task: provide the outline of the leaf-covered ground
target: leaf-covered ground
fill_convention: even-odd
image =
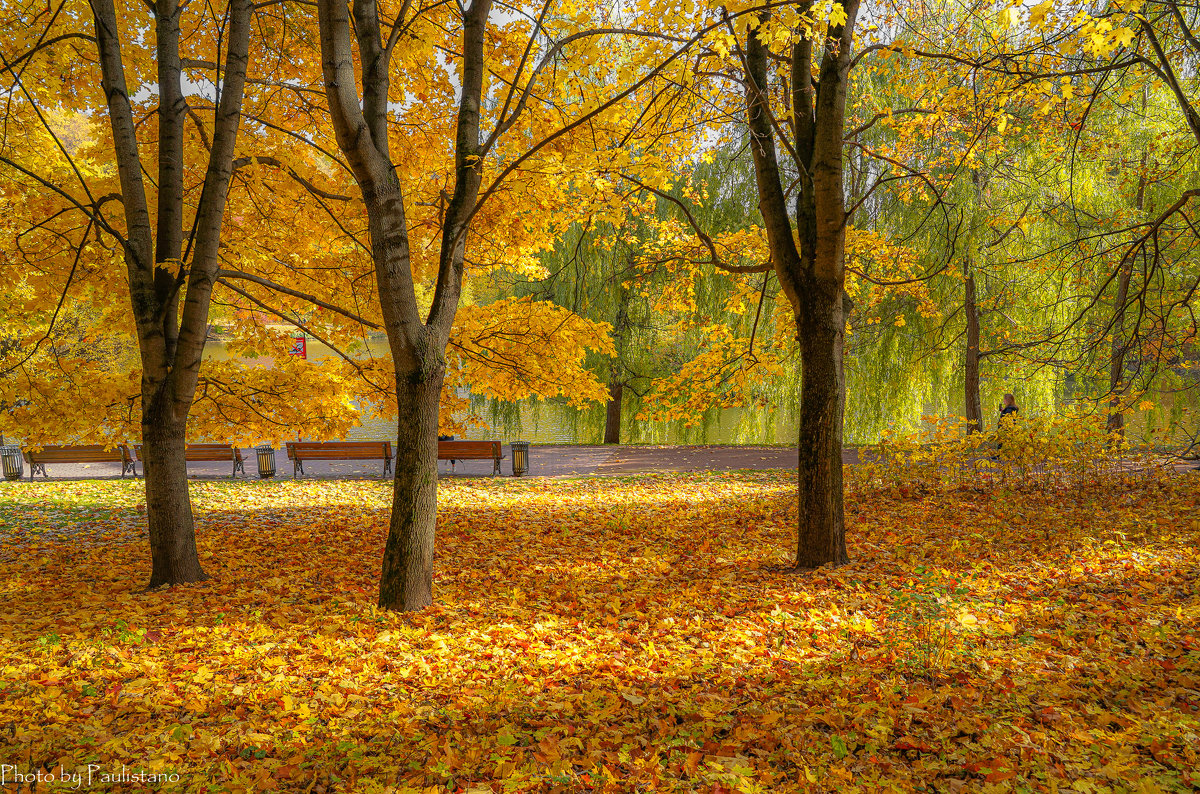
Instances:
[[[387,485],[376,482],[193,483],[202,558],[213,581],[165,592],[139,593],[149,574],[140,482],[4,483],[0,489],[0,764],[18,773],[118,775],[102,789],[338,791],[695,790],[1178,791],[1200,786],[1200,481],[1198,474],[1099,483],[1062,492],[993,487],[908,497],[855,485],[847,504],[852,565],[798,576],[783,570],[792,542],[791,476],[785,472],[550,481],[501,479],[443,484],[434,609],[413,616],[382,613],[372,607],[385,528]]]

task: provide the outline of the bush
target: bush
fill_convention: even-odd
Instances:
[[[878,445],[862,449],[863,464],[850,474],[850,478],[870,485],[895,489],[901,496],[982,486],[1001,481],[1012,487],[1032,486],[1052,487],[1107,473],[1149,472],[1158,468],[1149,454],[1149,448],[1133,448],[1124,437],[1107,429],[1104,416],[1070,412],[1005,419],[999,427],[983,433],[966,433],[967,421],[961,417],[924,417],[927,429],[909,434],[884,434]]]

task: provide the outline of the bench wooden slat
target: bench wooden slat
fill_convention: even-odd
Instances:
[[[303,474],[303,462],[310,460],[331,460],[336,461],[382,459],[384,463],[384,475],[390,473],[392,454],[390,441],[376,441],[372,442],[286,442],[287,457],[293,461],[294,475]]]
[[[48,477],[45,466],[48,463],[81,463],[114,462],[122,464],[121,477],[125,476],[126,472],[131,471],[136,476],[135,460],[127,445],[122,444],[108,450],[102,445],[48,445],[37,451],[29,450],[24,451],[25,456],[30,465],[30,477],[32,481],[35,473],[40,470],[44,477]]]
[[[500,455],[500,441],[438,441],[438,459],[484,459],[493,458]]]
[[[185,449],[185,462],[217,462],[228,461],[235,464],[231,476],[235,476],[239,470],[245,473],[243,456],[240,448],[230,444],[208,443],[201,444],[186,444]],[[137,460],[142,460],[142,444],[136,444],[132,447]]]
[[[491,459],[494,463],[493,475],[500,474],[500,462],[503,458],[501,441],[438,441],[438,460],[451,460],[453,470],[456,460]]]
[[[107,450],[98,445],[88,445],[86,446],[48,446],[38,451],[29,450],[26,454],[31,461],[44,462],[122,462],[126,456],[120,447]]]

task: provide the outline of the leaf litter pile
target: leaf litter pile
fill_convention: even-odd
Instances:
[[[390,484],[360,481],[192,483],[206,583],[149,593],[142,484],[107,481],[3,484],[0,502],[0,763],[22,772],[100,767],[158,773],[112,785],[121,790],[267,791],[786,791],[966,790],[1181,791],[1200,787],[1200,475],[1110,478],[1065,490],[992,484],[924,494],[853,483],[846,501],[851,565],[803,574],[786,571],[795,520],[793,473],[668,474],[621,479],[453,481],[441,485],[434,607],[419,614],[389,614],[374,607]]]

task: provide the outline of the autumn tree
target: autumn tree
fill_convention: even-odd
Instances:
[[[800,401],[798,485],[799,519],[796,566],[800,570],[846,561],[841,479],[845,378],[843,361],[846,313],[852,303],[847,294],[847,252],[852,214],[879,186],[897,178],[878,168],[860,181],[858,200],[848,202],[844,151],[887,112],[851,128],[847,123],[857,4],[825,6],[801,3],[767,11],[739,9],[740,17],[725,16],[720,32],[711,35],[696,71],[708,79],[700,90],[712,111],[704,121],[710,128],[738,124],[733,116],[734,102],[747,132],[755,176],[755,199],[762,226],[751,223],[733,237],[740,245],[730,247],[680,202],[682,221],[693,234],[695,254],[667,258],[671,261],[703,262],[722,273],[749,276],[771,274],[786,309],[800,358]],[[874,256],[871,249],[888,247],[877,235],[859,234],[857,250],[862,260],[890,259],[889,270],[907,256]],[[688,369],[689,377],[733,359],[719,354]],[[769,282],[764,279],[741,295],[761,305]],[[668,195],[661,185],[644,184],[645,189],[661,197]],[[740,95],[725,90],[722,84],[738,86]],[[778,330],[789,326],[771,319],[770,325]],[[731,342],[715,329],[716,338]],[[771,300],[769,316],[778,304]]]
[[[64,212],[83,218],[84,230],[74,238],[80,246],[93,234],[116,245],[133,314],[141,363],[140,409],[152,569],[149,586],[193,582],[206,578],[197,555],[183,453],[188,414],[194,398],[208,326],[209,303],[217,273],[226,200],[237,143],[255,7],[247,0],[232,0],[219,12],[191,10],[172,0],[121,9],[111,0],[90,2],[90,21],[67,7],[14,9],[17,35],[6,38],[3,68],[10,110],[37,120],[46,131],[45,108],[69,98],[52,94],[44,85],[31,89],[29,78],[74,50],[85,55],[85,63],[67,70],[88,102],[102,92],[100,105],[111,134],[109,154],[119,185],[114,193],[96,195],[63,141],[55,138],[53,156],[64,155],[73,172],[72,185],[50,179],[45,156],[14,156],[10,140],[0,161],[16,179],[28,180],[62,200]],[[202,155],[203,182],[197,198],[188,194],[186,161],[196,153],[187,150],[185,128],[189,115],[182,57],[185,35],[203,39],[222,63],[209,150]],[[149,144],[138,136],[146,117],[138,111],[140,89],[153,95],[154,142]],[[119,300],[122,290],[114,287],[110,299]]]
[[[846,297],[845,245],[847,210],[844,191],[843,142],[858,1],[826,7],[807,2],[755,14],[750,20],[730,20],[716,51],[736,54],[730,67],[743,89],[750,144],[757,180],[757,201],[767,239],[771,265],[794,316],[801,361],[801,394],[798,473],[799,518],[796,568],[806,569],[847,562],[842,493],[842,450],[845,383],[843,364]],[[787,156],[782,168],[777,153],[781,144]]]
[[[447,369],[446,351],[462,293],[468,245],[485,245],[476,228],[495,203],[487,204],[514,183],[536,182],[578,205],[587,173],[622,138],[603,129],[614,124],[626,130],[640,115],[619,104],[674,63],[689,44],[687,36],[592,25],[590,17],[546,4],[521,21],[501,20],[489,0],[457,8],[436,4],[406,4],[394,13],[369,0],[357,0],[349,6],[335,0],[320,0],[318,7],[324,85],[334,137],[359,188],[368,222],[370,250],[395,377],[399,422],[392,512],[380,586],[380,606],[397,609],[420,609],[432,603],[433,548],[436,512],[436,452],[438,403]],[[404,183],[419,176],[399,166],[393,145],[392,106],[410,88],[427,83],[432,40],[448,55],[454,71],[437,90],[455,120],[447,142],[452,162],[433,225],[436,254],[429,269],[430,295],[420,301],[421,255],[415,252]],[[615,88],[601,78],[601,69],[614,69],[620,78]],[[550,209],[545,192],[534,200],[540,208]],[[525,225],[538,225],[527,213]],[[644,42],[640,48],[620,41]]]
[[[1173,3],[1116,3],[1083,14],[1045,2],[1023,11],[1014,7],[1001,12],[995,51],[970,53],[959,60],[981,82],[1008,85],[1004,102],[992,103],[998,132],[1008,127],[1006,141],[989,147],[994,152],[1037,133],[1021,159],[1040,163],[1038,178],[1023,177],[1047,187],[1025,201],[1033,213],[1019,220],[1022,246],[1007,245],[1005,269],[1011,274],[1019,270],[1042,274],[1043,287],[1021,294],[1021,314],[1043,318],[1045,325],[1017,328],[992,351],[1007,357],[1070,370],[1067,379],[1080,384],[1081,395],[1094,396],[1091,381],[1099,385],[1097,402],[1107,402],[1110,429],[1121,430],[1132,378],[1146,387],[1197,331],[1190,307],[1197,283],[1184,264],[1199,241],[1187,217],[1195,165],[1188,151],[1197,143],[1191,95],[1196,91],[1183,66],[1195,57],[1195,12]],[[1183,125],[1162,124],[1172,107]]]

